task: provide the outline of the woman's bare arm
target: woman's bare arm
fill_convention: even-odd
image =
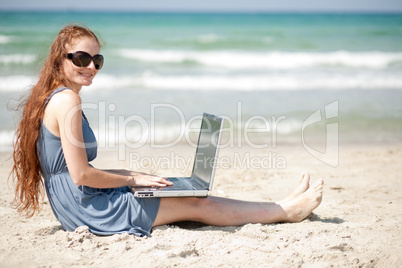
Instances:
[[[170,185],[174,184],[166,180],[167,179],[162,177],[156,176],[158,175],[148,174],[143,172],[139,172],[122,169],[116,169],[111,170],[101,170],[112,174],[115,174],[127,176],[133,176],[134,178],[134,185],[130,185],[134,187],[149,186],[157,186],[161,187]],[[163,180],[161,183],[161,177]]]
[[[110,188],[126,186],[165,186],[171,184],[164,178],[141,173],[128,171],[122,172],[107,172],[91,167],[88,162],[83,136],[82,127],[82,122],[81,99],[76,93],[70,90],[65,90],[53,96],[48,105],[45,111],[46,123],[54,127],[48,130],[60,135],[63,150],[68,169],[75,184],[88,186],[96,188]]]

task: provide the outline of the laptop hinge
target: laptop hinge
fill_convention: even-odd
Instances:
[[[203,187],[204,187],[204,188],[209,190],[209,186],[208,183],[207,183],[202,179],[200,177],[193,173],[191,176],[192,180],[193,179]]]

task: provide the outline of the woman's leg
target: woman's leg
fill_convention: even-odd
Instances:
[[[307,187],[306,191],[300,193],[300,185],[291,196],[291,197],[277,203],[271,202],[249,202],[211,196],[204,198],[162,198],[158,214],[154,223],[155,226],[181,221],[195,221],[216,226],[235,226],[250,223],[298,222],[306,218],[320,203],[322,198],[323,182],[320,178],[312,187]],[[301,184],[305,184],[306,180],[302,176]]]

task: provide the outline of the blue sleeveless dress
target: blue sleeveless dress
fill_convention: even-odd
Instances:
[[[144,199],[134,198],[131,187],[126,187],[102,189],[76,185],[73,181],[69,173],[64,156],[60,138],[51,133],[42,122],[40,136],[37,144],[38,152],[37,150],[44,179],[46,192],[52,209],[54,214],[65,230],[69,231],[73,231],[78,227],[83,225],[88,226],[90,231],[95,234],[102,235],[109,235],[126,232],[140,236],[150,236],[150,232],[158,211],[160,202],[159,198]],[[88,159],[88,163],[97,157],[97,150],[96,139],[92,130],[84,114],[83,115],[82,123],[83,135]],[[45,102],[45,107],[52,96],[68,88],[59,88],[52,92]]]

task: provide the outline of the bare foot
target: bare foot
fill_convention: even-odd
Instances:
[[[306,191],[298,196],[292,200],[287,201],[280,204],[284,210],[286,215],[284,221],[287,222],[299,222],[308,217],[315,208],[320,204],[322,200],[323,190],[323,185],[324,181],[320,178],[315,184]]]
[[[306,191],[309,188],[310,176],[308,173],[303,173],[300,178],[300,182],[297,188],[287,197],[285,199],[278,202],[276,203],[281,204],[291,200],[295,198]]]

